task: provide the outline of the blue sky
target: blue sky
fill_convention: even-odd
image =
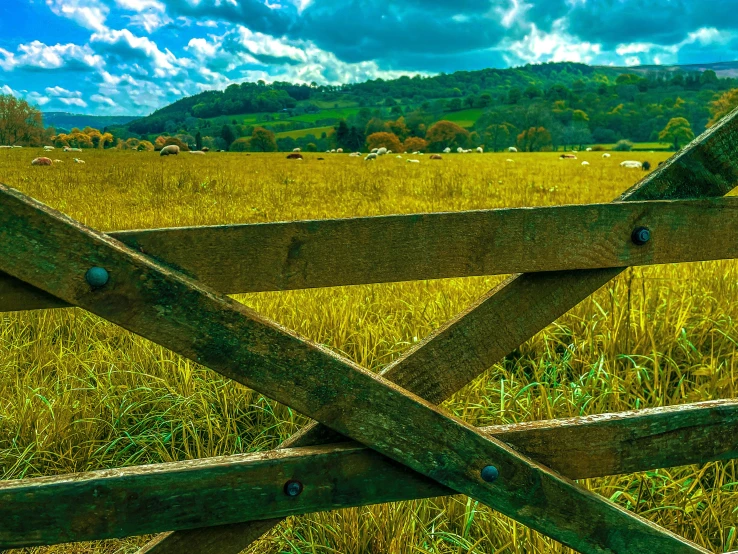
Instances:
[[[738,60],[738,0],[476,0],[111,0],[0,0],[0,92],[22,96],[46,110],[96,114],[146,114],[183,96],[248,80],[284,80],[333,84],[419,73],[427,74],[550,61],[573,61],[610,65],[701,63]]]

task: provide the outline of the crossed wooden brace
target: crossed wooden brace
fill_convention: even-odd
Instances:
[[[374,499],[389,493],[375,494],[377,469],[414,481],[420,493],[463,493],[581,552],[707,552],[690,542],[656,526],[586,490],[496,438],[440,411],[434,406],[622,271],[618,268],[524,274],[515,276],[480,299],[474,306],[437,331],[378,376],[268,320],[197,281],[8,188],[0,186],[0,270],[68,304],[79,306],[244,384],[326,425],[312,425],[284,446],[296,447],[328,445],[352,438],[377,454],[351,443],[305,452],[298,448],[265,454],[262,467],[272,478],[286,467],[318,470],[316,460],[344,460],[346,471],[362,473],[365,479],[355,492]],[[726,195],[738,181],[738,164],[733,163],[738,131],[735,112],[621,197],[620,201],[712,197]],[[6,483],[0,492],[15,500],[11,507],[34,502],[63,488],[66,494],[87,490],[91,498],[102,496],[109,502],[136,501],[127,497],[126,479],[140,479],[155,487],[158,469],[125,475],[117,487],[89,476],[69,476],[69,482],[37,480],[37,486]],[[277,522],[273,519],[167,536],[146,548],[150,552],[181,551],[185,539],[188,552],[237,552]],[[53,523],[52,509],[29,519],[27,509],[0,518],[0,546],[34,544]],[[57,541],[72,540],[102,524],[80,501],[78,510],[68,515],[71,528],[58,530]],[[275,515],[304,512],[298,505],[314,492],[305,478],[303,492],[287,500],[294,504],[268,512]],[[98,288],[90,287],[83,277],[91,267],[105,267],[110,280]],[[493,465],[499,477],[491,482],[488,467]],[[268,490],[265,500],[284,505]],[[254,519],[244,514],[230,522]],[[724,418],[734,423],[734,411]],[[558,468],[566,475],[564,462]],[[197,463],[187,468],[197,472]]]

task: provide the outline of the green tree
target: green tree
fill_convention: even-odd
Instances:
[[[277,151],[277,146],[274,133],[262,127],[255,128],[250,141],[250,150],[256,152],[272,152]]]
[[[229,125],[224,125],[221,130],[220,137],[224,140],[227,145],[225,150],[229,150],[231,144],[237,139],[232,129]]]
[[[345,120],[341,120],[335,128],[335,137],[337,146],[341,148],[353,148],[350,144],[350,129]]]
[[[5,145],[39,145],[44,131],[41,112],[30,105],[24,100],[18,99],[11,95],[0,95],[0,144]]]
[[[678,150],[680,146],[696,138],[688,120],[682,117],[677,118],[673,118],[668,122],[666,126],[659,134],[659,140],[673,142],[674,150]]]
[[[202,136],[200,131],[198,130],[195,136],[195,140],[196,148],[197,151],[201,151],[203,146],[202,141]]]

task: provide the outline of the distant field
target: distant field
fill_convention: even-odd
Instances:
[[[297,104],[307,105],[310,104],[315,105],[322,109],[348,108],[353,107],[357,107],[359,103],[352,101],[345,100],[331,101],[325,101],[312,100],[308,101],[304,101]]]
[[[323,127],[319,127],[275,133],[276,139],[290,137],[297,139],[311,134],[320,139],[322,133],[325,132],[328,136],[334,133],[334,126],[325,126]]]
[[[344,108],[342,109],[327,109],[317,113],[313,113],[296,116],[286,119],[289,121],[298,121],[312,123],[320,120],[329,119],[344,119],[355,115],[359,112],[360,108]]]
[[[441,119],[451,121],[463,127],[468,128],[473,126],[477,119],[479,119],[484,112],[484,110],[480,108],[470,109],[446,113],[441,116]]]

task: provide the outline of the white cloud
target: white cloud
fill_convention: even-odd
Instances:
[[[93,94],[95,95],[90,96],[90,100],[99,104],[105,104],[109,106],[115,106],[116,104],[111,98],[97,94]]]
[[[566,32],[564,20],[558,20],[553,24],[551,32],[546,32],[539,29],[535,24],[531,24],[529,32],[521,39],[517,41],[502,43],[500,47],[507,62],[511,65],[522,62],[531,63],[548,61],[559,62],[569,61],[571,62],[590,63],[601,53],[601,45],[581,41]]]
[[[83,27],[96,31],[101,31],[105,29],[105,23],[110,10],[107,6],[98,0],[46,0],[47,6],[57,15],[65,17],[74,21]]]
[[[36,40],[27,44],[20,44],[17,48],[17,55],[0,48],[0,53],[3,57],[0,61],[0,68],[8,71],[18,67],[22,68],[27,67],[39,69],[58,69],[74,65],[92,68],[100,68],[105,64],[102,57],[94,53],[88,45],[81,46],[74,44],[58,44],[50,46]]]
[[[73,106],[86,107],[89,105],[85,101],[80,98],[59,98],[59,101],[68,106]]]
[[[160,78],[177,76],[182,73],[184,69],[191,66],[191,61],[185,58],[179,60],[168,48],[161,52],[156,43],[145,37],[137,37],[127,29],[121,30],[110,30],[106,32],[93,34],[90,39],[90,43],[98,48],[105,49],[124,58],[124,63],[130,56],[136,56],[144,58],[151,64],[154,76]]]
[[[52,100],[50,97],[42,95],[36,92],[32,92],[26,95],[27,100],[40,106],[43,106],[48,103]]]

